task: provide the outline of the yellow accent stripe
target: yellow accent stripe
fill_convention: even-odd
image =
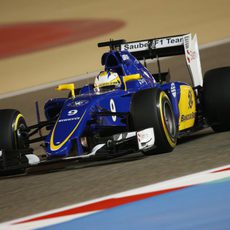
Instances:
[[[138,80],[142,78],[140,74],[134,74],[130,75],[127,75],[123,77],[124,87],[125,85],[125,92],[127,89],[126,83],[129,81],[134,80]]]
[[[18,126],[19,119],[24,117],[23,116],[22,114],[18,114],[15,120],[14,127],[14,131],[16,131]]]
[[[174,147],[176,146],[176,142],[175,144],[171,139],[170,134],[169,136],[168,130],[166,126],[163,114],[162,98],[165,97],[167,97],[166,93],[162,91],[160,95],[160,111],[161,119],[164,131],[165,134],[169,144],[172,146],[170,147]]]
[[[50,149],[53,151],[55,151],[61,148],[69,139],[78,127],[82,120],[86,112],[87,111],[85,111],[78,123],[67,137],[64,141],[57,145],[54,144],[54,135],[55,131],[58,121],[57,119],[57,121],[52,132],[50,142]]]
[[[17,146],[17,139],[16,132],[18,127],[18,123],[21,117],[22,119],[23,117],[23,115],[22,114],[18,114],[16,118],[13,126],[14,130],[14,138],[15,146]]]

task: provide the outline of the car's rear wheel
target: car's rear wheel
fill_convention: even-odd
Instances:
[[[205,114],[208,124],[212,127],[215,132],[220,132],[230,130],[230,121],[229,117],[230,111],[230,67],[222,67],[207,71],[204,76],[203,95],[203,105]]]
[[[155,88],[151,88],[146,90],[140,91],[133,95],[131,105],[131,117],[133,129],[137,131],[152,127],[154,128],[155,140],[156,148],[143,152],[146,155],[151,155],[157,153],[171,152],[175,148],[177,140],[177,131],[176,122],[171,103],[168,97],[165,92],[159,89]]]

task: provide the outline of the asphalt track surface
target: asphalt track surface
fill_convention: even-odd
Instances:
[[[104,161],[80,164],[56,165],[56,169],[54,168],[50,170],[43,168],[39,171],[30,171],[27,175],[23,175],[15,177],[1,178],[0,183],[0,222],[5,221],[72,204],[92,199],[161,181],[216,167],[230,163],[230,132],[214,134],[212,130],[208,128],[192,136],[179,141],[178,145],[172,153],[163,154],[146,157],[139,153],[108,161]],[[38,100],[41,106],[48,98],[57,96],[59,94],[52,89],[46,89],[36,92],[0,100],[0,104],[2,108],[19,108],[30,124],[35,121],[34,105],[34,101]],[[223,66],[230,65],[230,43],[206,49],[201,50],[201,59],[204,73],[207,69]],[[185,76],[186,69],[182,68],[184,62],[179,56],[174,59],[165,60],[161,67],[166,70],[168,65],[173,79],[189,81]],[[36,153],[42,154],[42,151],[35,146]],[[80,86],[86,82],[81,82],[77,84]]]

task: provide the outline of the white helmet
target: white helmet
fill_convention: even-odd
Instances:
[[[102,71],[95,79],[94,85],[96,92],[105,91],[111,90],[117,87],[120,87],[121,85],[121,81],[119,75],[117,73],[109,71]]]

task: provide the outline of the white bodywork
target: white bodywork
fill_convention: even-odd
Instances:
[[[147,128],[149,129],[145,129],[137,132],[137,138],[138,146],[139,150],[146,150],[152,148],[154,146],[155,140],[154,129],[152,128]]]
[[[138,148],[140,151],[144,151],[154,147],[155,142],[155,138],[154,129],[152,128],[148,128],[137,132],[136,131],[132,132],[127,132],[113,135],[112,140],[116,142],[127,140],[136,136],[138,144]],[[95,146],[90,153],[84,155],[69,157],[63,158],[63,160],[71,160],[78,159],[89,158],[96,155],[98,150],[99,150],[105,146],[106,144],[107,143],[102,143]]]
[[[32,165],[36,165],[40,163],[40,159],[37,155],[33,154],[27,154],[25,155],[28,160],[28,164],[32,166]]]
[[[199,51],[197,39],[196,33],[193,39],[191,34],[188,34],[184,36],[183,42],[185,51],[186,62],[191,73],[193,84],[195,86],[203,86],[203,81],[201,65]]]

